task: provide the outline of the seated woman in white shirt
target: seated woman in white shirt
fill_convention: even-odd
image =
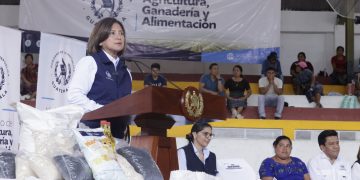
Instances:
[[[353,164],[352,169],[352,179],[355,180],[360,180],[360,146],[358,152],[357,157],[357,161]]]
[[[193,171],[204,172],[211,175],[216,176],[218,172],[216,164],[216,158],[215,154],[211,152],[206,148],[214,135],[212,132],[212,126],[206,122],[198,121],[192,126],[191,133],[186,136],[189,142],[187,145],[178,150],[179,170],[188,170]]]

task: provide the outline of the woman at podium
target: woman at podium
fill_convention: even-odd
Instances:
[[[189,142],[186,146],[183,147],[178,150],[179,170],[186,170],[204,172],[211,175],[216,176],[218,172],[216,164],[216,155],[210,151],[206,148],[213,137],[212,130],[212,126],[206,122],[198,121],[192,126],[191,133],[186,136]]]
[[[105,18],[95,24],[88,41],[87,48],[87,56],[84,57],[77,63],[74,75],[69,86],[68,97],[69,103],[80,105],[87,112],[92,111],[112,102],[131,93],[132,85],[131,75],[126,66],[123,59],[119,58],[124,52],[126,43],[124,27],[122,23],[114,18]],[[114,137],[120,138],[124,138],[124,132],[128,124],[128,120],[112,119],[108,119],[111,123],[111,131]],[[100,127],[100,121],[80,121],[90,128],[96,128]]]

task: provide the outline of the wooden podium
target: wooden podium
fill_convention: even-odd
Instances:
[[[137,126],[141,127],[141,136],[133,136],[131,140],[131,146],[147,149],[151,154],[153,158],[159,167],[163,175],[166,180],[170,178],[170,171],[178,169],[177,149],[176,144],[176,139],[172,137],[167,137],[167,129],[170,129],[176,122],[169,115],[183,115],[181,104],[181,99],[183,91],[175,89],[158,87],[147,87],[130,95],[117,100],[103,107],[91,112],[87,113],[83,116],[83,120],[98,120],[131,115],[136,115],[134,121]],[[209,119],[226,119],[227,113],[224,97],[202,93],[204,105],[202,118]]]

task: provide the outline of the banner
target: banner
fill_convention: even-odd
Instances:
[[[86,54],[86,43],[81,41],[65,37],[45,33],[41,33],[41,39],[40,48],[39,59],[38,82],[37,87],[36,108],[43,110],[59,107],[67,104],[66,92],[68,91],[68,86],[74,72],[76,63]]]
[[[40,32],[38,31],[24,31],[22,35],[21,52],[24,53],[34,53],[38,54],[39,53],[40,43]]]
[[[22,0],[20,4],[20,17],[19,24],[20,28],[84,37],[88,37],[94,24],[104,17],[114,17],[123,22],[127,35],[127,56],[142,58],[211,62],[236,63],[261,63],[271,51],[280,52],[280,8],[281,4],[280,0],[151,0],[64,0],[60,1],[46,0]]]
[[[0,26],[0,151],[4,150],[17,151],[18,149],[19,127],[19,122],[16,109],[10,105],[20,101],[20,69],[21,51],[20,53],[21,45],[21,31],[16,30]]]

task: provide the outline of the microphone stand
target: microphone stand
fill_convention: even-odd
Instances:
[[[134,63],[137,67],[139,71],[140,71],[143,76],[144,74],[144,72],[140,67],[138,63],[139,62],[133,61],[128,61],[130,62],[134,62]]]
[[[131,59],[129,58],[125,58],[125,61],[129,62],[133,62],[137,67],[142,74],[144,74],[144,71],[140,68],[139,64],[140,64],[148,69],[152,72],[151,66],[150,68],[147,64],[146,64],[140,61]],[[175,87],[180,90],[182,90],[182,88],[181,88],[173,82],[170,80],[169,80],[164,76],[162,76],[165,80]]]

